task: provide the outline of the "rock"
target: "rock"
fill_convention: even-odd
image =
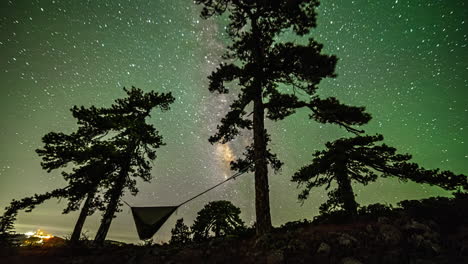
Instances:
[[[430,260],[426,259],[417,259],[412,262],[410,263],[415,264],[436,264],[436,263]]]
[[[439,229],[439,225],[433,220],[429,220],[427,223],[430,228],[433,229],[439,230],[437,229]]]
[[[85,263],[85,260],[83,259],[73,259],[68,262],[70,264],[81,264]]]
[[[425,251],[430,255],[439,255],[441,252],[441,247],[436,241],[432,241],[428,239],[426,239],[423,235],[419,234],[415,234],[413,235],[412,235],[409,242],[415,247]]]
[[[153,247],[150,251],[150,254],[155,256],[160,254],[162,251],[162,249],[154,247],[154,249]]]
[[[379,237],[380,237],[382,241],[389,245],[396,245],[400,243],[402,239],[402,233],[397,228],[392,225],[388,224],[381,224],[379,228]]]
[[[208,247],[215,247],[217,242],[217,240],[215,239],[211,239],[208,244]]]
[[[293,251],[300,251],[305,249],[306,248],[306,244],[300,240],[298,239],[291,239],[288,243],[286,247],[288,250]]]
[[[389,224],[390,222],[389,218],[385,217],[378,217],[377,222],[380,224]]]
[[[270,246],[270,241],[272,241],[272,237],[271,234],[267,234],[259,237],[255,240],[254,247],[257,248],[268,248],[269,244]]]
[[[440,237],[439,233],[429,230],[429,231],[424,232],[422,235],[423,237],[432,241],[438,241]]]
[[[305,228],[301,227],[302,228],[299,228],[295,231],[299,234],[301,234],[305,232]]]
[[[423,240],[420,246],[421,249],[425,250],[426,254],[429,255],[435,256],[440,254],[441,252],[441,246],[436,243],[433,242],[428,240]]]
[[[317,254],[328,255],[330,254],[331,248],[327,243],[323,242],[319,245],[319,246],[316,252]]]
[[[460,255],[463,256],[468,256],[468,243],[463,244],[460,248]]]
[[[420,247],[424,240],[425,240],[423,236],[420,234],[415,234],[410,237],[410,243],[415,246],[418,247]]]
[[[402,255],[400,250],[398,249],[394,249],[396,250],[391,250],[384,253],[379,263],[384,264],[399,264],[404,262],[402,258]]]
[[[342,233],[344,234],[340,234],[337,239],[338,242],[341,246],[350,247],[354,244],[358,242],[356,238],[355,238],[350,235],[346,234]]]
[[[136,261],[137,257],[135,255],[131,255],[131,257],[130,255],[126,261],[127,264],[131,264],[136,263]]]
[[[343,258],[341,261],[341,264],[361,264],[363,263],[358,260],[354,258],[350,257],[345,257],[347,258]]]
[[[441,246],[439,244],[433,243],[431,242],[429,246],[429,249],[433,251],[431,252],[436,255],[439,255],[441,252]]]
[[[283,263],[285,260],[284,253],[280,250],[276,250],[268,255],[266,259],[266,263],[269,264],[276,264]]]
[[[414,220],[411,220],[410,222],[405,225],[404,225],[403,229],[409,231],[415,231],[419,233],[423,233],[427,231],[431,231],[431,230],[428,226],[418,222]]]

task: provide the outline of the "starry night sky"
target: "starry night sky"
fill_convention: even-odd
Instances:
[[[199,17],[200,8],[190,1],[178,0],[101,0],[97,1],[31,0],[2,0],[0,4],[0,209],[12,200],[66,186],[59,172],[47,173],[40,168],[40,160],[34,150],[42,146],[40,137],[51,131],[70,132],[77,128],[69,110],[74,105],[109,106],[115,99],[124,96],[123,87],[135,86],[147,91],[172,92],[176,99],[171,111],[164,113],[155,112],[150,121],[162,134],[167,145],[161,148],[154,166],[152,183],[139,183],[140,193],[135,197],[126,194],[124,200],[135,206],[177,204],[230,176],[228,162],[241,154],[250,137],[247,133],[228,145],[209,145],[208,140],[236,93],[222,96],[209,94],[207,77],[217,66],[228,42],[224,29],[224,18],[204,20]],[[383,133],[388,144],[414,155],[414,160],[427,168],[441,168],[468,175],[468,4],[463,0],[334,0],[323,0],[319,9],[318,28],[310,34],[325,46],[325,53],[338,55],[337,78],[323,81],[319,89],[322,96],[337,96],[343,103],[366,106],[374,119],[364,128],[368,134]],[[309,120],[305,110],[283,121],[266,123],[272,137],[271,147],[285,164],[280,174],[270,174],[270,192],[273,223],[276,227],[286,222],[316,216],[319,205],[326,200],[325,191],[316,189],[302,207],[297,201],[297,186],[290,182],[291,175],[310,160],[313,152],[324,147],[324,143],[349,134],[334,125],[321,125]],[[181,207],[156,236],[155,241],[167,240],[177,218],[183,217],[190,226],[196,214],[208,201],[223,199],[229,200],[242,209],[242,218],[248,224],[253,224],[253,175],[247,174]],[[360,204],[379,202],[394,203],[404,199],[412,199],[449,194],[438,188],[386,179],[366,186],[354,186]],[[40,228],[62,237],[71,233],[78,214],[60,215],[66,203],[52,200],[38,207],[31,213],[20,213],[16,227],[18,233]],[[128,207],[122,207],[122,211],[113,221],[108,238],[133,242],[139,241]],[[89,218],[84,227],[91,239],[99,226],[100,212]]]

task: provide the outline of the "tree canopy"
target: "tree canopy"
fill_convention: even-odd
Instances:
[[[133,87],[129,89],[124,89],[128,96],[117,100],[108,108],[98,108],[94,107],[86,108],[74,108],[74,116],[80,120],[84,133],[100,136],[108,144],[116,150],[106,154],[110,157],[110,162],[116,169],[111,176],[111,183],[104,195],[107,206],[102,220],[94,241],[95,245],[102,245],[109,229],[114,216],[121,204],[120,199],[127,188],[134,196],[138,191],[136,184],[136,177],[148,182],[152,179],[151,170],[151,162],[157,158],[156,149],[164,145],[162,137],[152,124],[148,124],[146,119],[150,117],[153,109],[168,111],[175,98],[169,93],[159,93],[152,91],[146,93],[139,89]]]
[[[253,130],[253,142],[246,152],[246,156],[233,163],[233,169],[239,169],[238,164],[255,163],[255,177],[257,234],[264,234],[270,231],[271,225],[269,202],[268,171],[267,166],[269,162],[275,170],[281,168],[281,163],[267,147],[269,137],[264,125],[265,118],[275,121],[283,119],[294,113],[301,107],[310,110],[310,118],[321,123],[332,123],[343,127],[352,132],[359,132],[352,126],[366,124],[372,118],[364,111],[364,107],[354,107],[343,104],[333,97],[320,98],[316,92],[322,79],[336,77],[335,70],[337,60],[335,56],[322,54],[323,45],[314,40],[309,34],[316,25],[318,0],[274,1],[250,0],[194,0],[202,6],[202,17],[207,18],[227,13],[229,17],[227,32],[231,42],[223,57],[225,61],[209,76],[209,91],[224,94],[231,92],[232,88],[226,84],[236,81],[239,92],[238,96],[230,106],[230,110],[221,121],[217,133],[209,138],[210,142],[226,143],[232,140],[244,129]],[[284,41],[283,34],[286,32],[294,36],[300,41]],[[253,105],[253,117],[250,119],[249,105]]]
[[[195,220],[191,228],[193,233],[193,239],[196,241],[200,241],[205,240],[209,237],[212,232],[216,238],[217,237],[233,234],[240,229],[244,227],[244,222],[240,218],[240,209],[228,201],[214,201],[205,205],[203,209],[199,211]]]
[[[468,178],[464,175],[458,175],[448,171],[441,171],[437,169],[428,170],[415,163],[409,162],[412,157],[408,154],[398,154],[395,148],[382,143],[383,139],[382,135],[369,136],[365,135],[339,139],[333,142],[326,142],[326,150],[314,152],[311,164],[303,167],[293,175],[292,181],[298,183],[298,187],[304,188],[298,198],[303,201],[309,197],[311,189],[322,186],[328,191],[336,181],[336,186],[328,194],[329,200],[320,207],[320,212],[327,212],[338,209],[343,209],[352,215],[356,215],[358,205],[356,201],[352,186],[353,181],[364,185],[376,181],[378,177],[396,177],[404,182],[409,180],[418,183],[434,185],[450,191],[463,190],[468,190]]]
[[[51,198],[67,198],[68,204],[63,213],[79,209],[84,198],[86,200],[72,236],[74,240],[78,240],[86,216],[93,213],[95,209],[105,210],[103,220],[96,236],[95,243],[103,243],[112,219],[120,204],[120,198],[127,187],[133,195],[137,193],[136,180],[137,176],[147,182],[151,180],[151,161],[156,158],[156,149],[163,145],[162,138],[154,126],[145,122],[154,108],[166,111],[174,100],[170,93],[144,92],[140,89],[133,87],[129,89],[124,88],[127,98],[117,99],[110,108],[85,107],[74,106],[71,110],[73,116],[77,119],[78,129],[70,134],[58,132],[50,132],[42,138],[44,147],[35,151],[42,157],[41,166],[49,172],[53,170],[64,168],[72,168],[67,171],[62,171],[62,175],[68,183],[66,187],[43,194],[25,198],[19,201],[13,200],[0,221],[0,231],[11,229],[18,211],[24,209],[31,210],[37,205]]]
[[[189,227],[184,223],[183,218],[179,218],[181,219],[178,219],[175,226],[171,231],[171,238],[169,242],[171,244],[177,245],[181,245],[187,243],[191,241],[191,232]]]

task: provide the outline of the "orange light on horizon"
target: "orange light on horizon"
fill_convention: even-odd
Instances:
[[[37,238],[41,239],[36,242],[38,244],[42,244],[44,241],[54,237],[54,236],[50,234],[46,234],[45,232],[40,230],[41,229],[37,229],[35,232],[31,231],[30,232],[26,232],[25,235],[29,238],[34,237],[32,238]]]

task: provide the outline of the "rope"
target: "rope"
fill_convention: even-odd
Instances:
[[[247,172],[251,165],[255,163],[253,162],[252,162],[243,168],[238,172],[234,174],[225,180],[213,186],[202,192],[183,202],[176,206],[178,207],[176,208],[180,207],[185,204],[208,192],[217,187],[225,183],[230,180],[234,179],[242,175]],[[122,200],[125,204],[127,204],[131,209],[131,207],[126,201]]]
[[[179,207],[189,202],[202,195],[219,186],[225,183],[230,180],[234,179],[240,176],[246,172],[248,170],[241,170],[241,171],[236,173],[230,177],[223,181],[202,192],[195,196],[185,201],[178,205],[178,207]]]

